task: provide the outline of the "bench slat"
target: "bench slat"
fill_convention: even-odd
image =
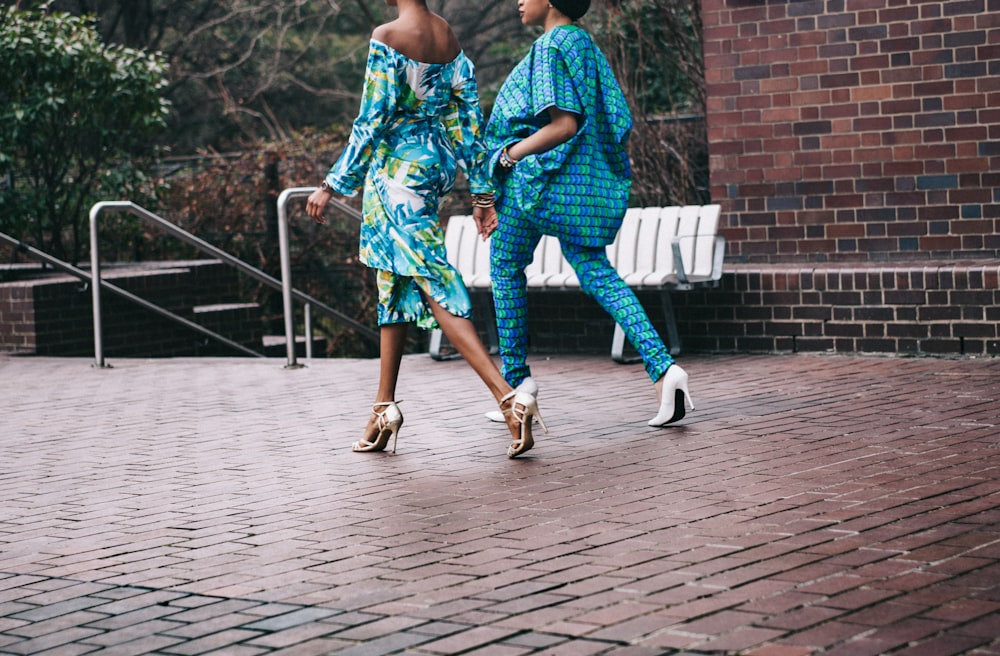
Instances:
[[[665,275],[674,273],[675,267],[671,243],[678,233],[681,207],[671,206],[660,208],[657,240],[657,253],[656,266],[651,270],[658,273],[658,277],[662,278]]]
[[[699,277],[704,278],[711,276],[713,269],[713,258],[715,247],[714,239],[718,229],[718,221],[721,207],[715,204],[701,207],[698,226],[690,277],[694,279]]]

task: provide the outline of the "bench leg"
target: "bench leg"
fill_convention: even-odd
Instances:
[[[442,354],[442,342],[444,338],[443,332],[440,328],[431,330],[430,340],[429,355],[434,360],[441,361],[449,358]]]
[[[488,352],[492,355],[497,355],[499,352],[499,342],[496,319],[495,312],[492,307],[492,297],[488,313],[489,317],[486,323],[486,330],[488,339],[488,343],[486,345]]]
[[[632,364],[642,362],[642,358],[638,356],[625,357],[624,352],[626,341],[624,332],[620,325],[615,323],[614,333],[612,343],[611,356],[614,361],[620,364]]]
[[[661,291],[661,296],[667,332],[666,344],[669,352],[673,357],[681,352],[681,343],[672,304],[671,298],[668,291]],[[616,322],[612,343],[611,356],[614,361],[623,364],[632,364],[642,362],[642,358],[638,356],[627,357],[624,353],[627,341],[623,329]]]
[[[681,342],[669,290],[662,290],[661,297],[668,337],[667,344],[670,354],[673,356],[679,355],[681,351]]]

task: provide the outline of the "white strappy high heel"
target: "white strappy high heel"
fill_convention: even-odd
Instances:
[[[696,409],[688,391],[688,375],[678,364],[671,364],[664,376],[661,394],[661,401],[657,415],[648,422],[648,426],[657,427],[664,426],[682,419],[685,415],[685,400],[692,410]]]
[[[532,432],[532,418],[536,416],[544,432],[548,432],[539,412],[535,397],[524,391],[515,389],[503,397],[500,402],[500,409],[505,414],[510,414],[519,425],[519,438],[512,442],[507,451],[508,458],[513,458],[526,452],[532,448],[534,444]],[[505,405],[509,400],[510,404],[506,408]]]
[[[527,393],[533,396],[537,399],[539,393],[539,389],[533,378],[529,376],[522,380],[516,389]],[[493,410],[485,413],[486,418],[494,422],[501,423],[505,423],[505,418],[502,410]]]
[[[373,452],[382,451],[387,447],[390,435],[393,440],[392,452],[396,453],[396,444],[398,437],[398,431],[403,422],[403,417],[395,401],[388,402],[377,402],[373,404],[372,411],[375,416],[376,432],[371,441],[363,438],[353,443],[352,450],[356,452]],[[378,409],[384,407],[383,411]]]

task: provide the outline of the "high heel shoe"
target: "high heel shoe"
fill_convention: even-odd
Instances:
[[[398,431],[403,422],[403,417],[395,401],[388,402],[377,402],[373,404],[372,410],[375,420],[375,433],[372,440],[363,438],[353,443],[352,450],[356,452],[373,452],[382,451],[387,447],[390,435],[393,440],[392,452],[396,453],[396,444],[398,437]],[[385,407],[380,412],[379,407]]]
[[[536,401],[539,394],[539,389],[533,378],[529,376],[524,379],[517,387],[516,389],[527,393],[536,398]],[[493,410],[485,413],[486,418],[492,422],[505,423],[505,418],[504,413],[500,410]]]
[[[664,426],[682,419],[685,415],[685,400],[693,411],[695,408],[688,389],[688,375],[678,364],[671,364],[663,378],[663,383],[661,391],[661,401],[657,415],[648,422],[648,426],[657,427]]]
[[[507,454],[509,458],[513,458],[526,452],[532,448],[534,444],[532,432],[532,418],[536,416],[544,432],[548,432],[539,412],[535,397],[524,391],[516,389],[502,397],[499,405],[502,413],[511,415],[519,427],[519,437],[508,447]],[[509,405],[505,406],[509,400]]]

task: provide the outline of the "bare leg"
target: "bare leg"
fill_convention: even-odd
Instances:
[[[351,447],[356,451],[382,451],[387,446],[390,433],[395,435],[403,420],[394,403],[397,381],[408,327],[406,323],[382,325],[380,329],[380,372],[378,389],[371,413],[361,439]],[[394,430],[391,425],[393,419],[398,419]]]
[[[535,399],[529,395],[522,397],[521,393],[516,393],[504,378],[484,347],[471,321],[451,314],[432,299],[425,297],[445,335],[488,387],[500,406],[512,438],[512,443],[508,450],[508,457],[513,458],[531,449],[534,443],[532,432],[532,417],[537,415],[544,431],[547,430],[541,420]]]
[[[408,324],[404,323],[382,325],[380,329],[380,374],[378,390],[375,401],[394,401],[401,361],[405,346]]]
[[[472,322],[468,319],[453,315],[432,299],[425,298],[446,337],[488,387],[498,402],[513,389],[502,376],[479,337]]]

